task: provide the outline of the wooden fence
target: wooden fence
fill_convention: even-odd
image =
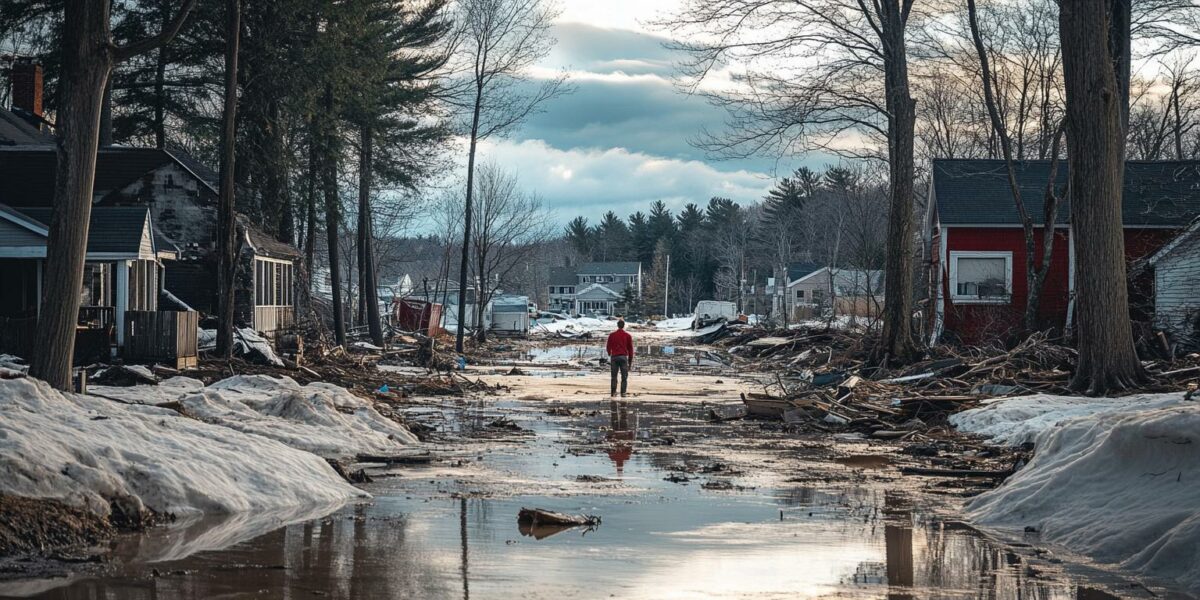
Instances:
[[[124,353],[127,360],[134,361],[152,361],[166,364],[175,368],[196,367],[198,352],[197,344],[198,324],[198,313],[194,311],[127,311],[125,321],[126,332]]]

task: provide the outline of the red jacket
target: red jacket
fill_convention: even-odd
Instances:
[[[606,350],[609,356],[628,356],[631,360],[634,355],[634,347],[632,337],[630,334],[622,329],[618,329],[609,335],[607,339]]]

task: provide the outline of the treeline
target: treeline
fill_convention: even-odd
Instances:
[[[882,268],[885,249],[887,194],[886,182],[862,169],[840,166],[817,171],[803,166],[781,180],[759,201],[743,205],[726,198],[714,197],[703,207],[691,202],[674,214],[662,201],[654,201],[646,212],[638,211],[624,219],[610,211],[595,225],[578,216],[566,226],[565,237],[581,261],[641,261],[645,275],[643,295],[648,313],[662,313],[664,292],[669,295],[667,312],[687,312],[701,299],[736,301],[743,310],[765,310],[763,292],[768,277],[784,278],[791,263],[875,270]],[[667,257],[670,257],[669,292],[667,288]]]

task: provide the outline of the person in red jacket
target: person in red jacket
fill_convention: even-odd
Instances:
[[[622,320],[618,320],[617,325],[618,329],[610,334],[607,339],[606,351],[610,358],[610,370],[611,374],[610,395],[615,397],[617,392],[618,372],[620,375],[620,395],[625,398],[626,394],[629,370],[632,366],[634,357],[634,347],[631,335],[624,330],[626,323]]]

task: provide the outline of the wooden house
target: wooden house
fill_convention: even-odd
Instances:
[[[1007,169],[1003,160],[939,159],[932,162],[924,236],[930,271],[928,332],[934,342],[948,335],[973,343],[1001,338],[1021,328],[1027,300],[1025,237],[1008,180]],[[1131,262],[1155,254],[1200,212],[1200,161],[1128,161],[1124,181],[1122,209],[1126,258]],[[1061,201],[1055,225],[1050,268],[1044,284],[1038,314],[1041,328],[1070,329],[1074,307],[1075,258],[1069,199]],[[1050,173],[1050,161],[1018,162],[1015,175],[1028,213],[1034,220],[1038,242],[1036,260],[1041,261],[1041,232],[1044,227],[1043,200]],[[1153,302],[1148,274],[1130,280],[1129,291],[1135,319],[1148,320]],[[1060,192],[1066,188],[1069,165],[1064,161],[1059,165],[1054,187]]]

